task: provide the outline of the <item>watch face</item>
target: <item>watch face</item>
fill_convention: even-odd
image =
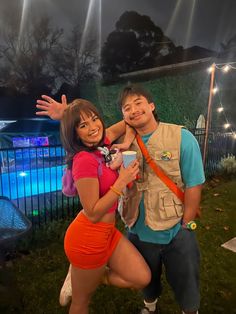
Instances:
[[[182,224],[181,224],[183,228],[191,230],[195,230],[197,227],[197,225],[195,221],[190,221],[187,223],[182,221]]]
[[[187,225],[187,228],[191,230],[195,230],[197,226],[197,225],[194,221],[190,221]]]

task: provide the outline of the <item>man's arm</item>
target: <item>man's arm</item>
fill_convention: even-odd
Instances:
[[[185,189],[184,202],[184,207],[183,222],[187,223],[190,221],[195,219],[197,215],[198,210],[200,205],[201,197],[202,185],[196,185],[198,186],[190,187]]]
[[[67,106],[67,100],[65,95],[62,95],[61,99],[61,103],[60,103],[56,101],[52,98],[46,95],[42,95],[42,101],[41,99],[37,100],[37,104],[36,107],[42,111],[40,111],[36,112],[36,115],[41,116],[47,116],[54,120],[61,120],[63,113]]]
[[[200,215],[199,207],[201,198],[202,184],[204,183],[205,179],[200,149],[197,141],[195,137],[188,131],[182,128],[181,135],[181,152],[180,165],[182,177],[183,181],[185,185],[185,191],[184,210],[183,221],[187,223],[195,218]]]

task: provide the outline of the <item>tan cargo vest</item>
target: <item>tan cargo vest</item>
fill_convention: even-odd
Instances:
[[[132,227],[138,218],[139,212],[139,205],[143,194],[144,197],[145,217],[145,224],[154,230],[165,230],[170,228],[180,221],[183,214],[183,205],[173,192],[163,183],[145,161],[135,139],[130,149],[137,151],[137,158],[140,163],[140,179],[136,180],[132,188],[127,190],[123,199],[123,206],[120,213],[123,220],[128,227]],[[150,137],[146,146],[150,155],[167,175],[183,190],[184,185],[181,178],[180,165],[179,167],[180,157],[181,133],[182,126],[164,123],[159,123],[157,130]]]

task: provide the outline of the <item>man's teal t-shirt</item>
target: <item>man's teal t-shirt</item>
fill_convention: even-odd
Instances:
[[[197,141],[193,134],[186,129],[182,129],[181,132],[180,162],[181,176],[186,188],[193,187],[200,184],[204,183],[205,177],[203,168],[201,152]],[[180,223],[176,224],[175,226],[170,229],[162,231],[155,231],[145,225],[145,211],[143,199],[142,198],[139,208],[140,209],[139,216],[135,224],[129,231],[138,235],[140,240],[146,242],[162,244],[168,244],[175,236],[181,227]],[[143,142],[146,144],[153,133],[146,135],[142,137]]]

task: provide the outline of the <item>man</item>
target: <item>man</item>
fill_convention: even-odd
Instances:
[[[205,180],[201,155],[198,143],[192,134],[180,126],[162,123],[156,119],[155,106],[149,93],[139,86],[131,85],[124,88],[120,95],[119,102],[125,122],[134,128],[141,137],[147,148],[150,155],[171,180],[184,191],[184,204],[182,204],[175,194],[163,183],[146,162],[135,139],[130,149],[137,151],[138,159],[141,165],[140,177],[128,191],[124,201],[122,218],[129,228],[128,237],[144,257],[152,272],[152,279],[149,285],[143,290],[145,307],[140,313],[158,313],[157,302],[162,290],[161,283],[162,264],[164,264],[167,280],[174,292],[177,301],[185,314],[193,314],[197,312],[200,305],[199,286],[199,251],[195,234],[190,228],[191,222],[195,219],[200,202],[202,186]]]
[[[149,93],[139,86],[135,85],[129,85],[123,89],[119,98],[119,102],[125,122],[133,127],[141,137],[147,148],[150,155],[166,174],[185,192],[184,205],[178,199],[157,176],[145,161],[135,139],[130,149],[137,150],[140,164],[140,177],[128,191],[125,197],[122,218],[129,228],[128,237],[144,257],[152,272],[152,279],[149,285],[143,290],[144,300],[144,307],[141,311],[142,314],[158,313],[157,302],[162,290],[161,281],[162,266],[164,263],[167,280],[175,293],[176,299],[184,314],[196,314],[200,305],[199,284],[199,251],[194,232],[189,229],[189,222],[194,220],[200,203],[202,184],[205,180],[200,150],[197,141],[191,133],[180,126],[159,122],[156,116],[154,103]],[[56,120],[60,116],[59,103],[51,105],[54,101],[50,97],[42,96],[47,101],[38,101],[37,107],[43,110],[39,115],[48,115]],[[67,104],[64,97],[62,101],[64,108]]]

